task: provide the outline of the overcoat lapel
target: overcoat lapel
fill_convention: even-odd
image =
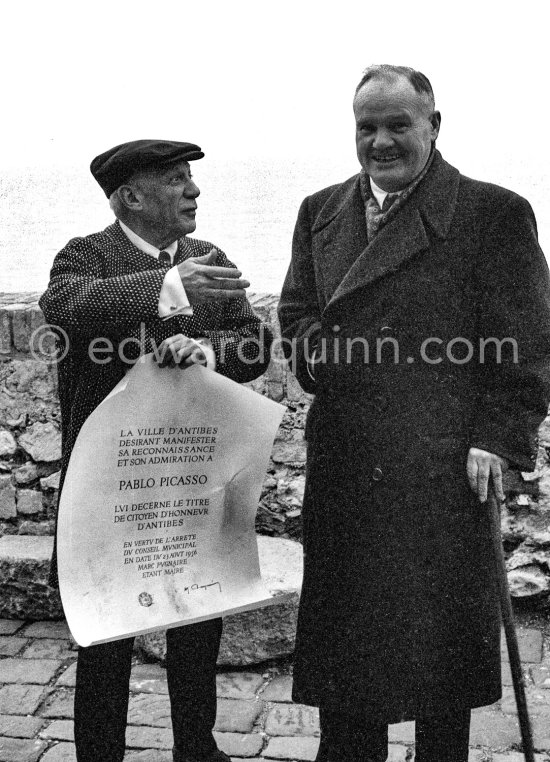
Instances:
[[[105,231],[112,244],[112,251],[106,254],[111,254],[119,268],[122,264],[122,269],[131,273],[138,271],[149,270],[163,267],[160,263],[148,254],[137,248],[128,238],[123,231],[117,221],[110,226]],[[178,247],[174,263],[178,264],[194,254],[185,237],[178,240]]]
[[[393,220],[381,230],[371,243],[367,243],[364,205],[361,198],[358,177],[351,186],[349,180],[327,203],[312,230],[319,229],[327,244],[324,249],[332,248],[332,277],[337,280],[326,310],[358,289],[364,288],[385,276],[400,269],[404,264],[430,247],[430,233],[440,238],[446,238],[454,214],[459,184],[459,172],[444,161],[437,151],[432,168],[424,180],[399,211]],[[334,245],[338,243],[337,262],[335,258]]]

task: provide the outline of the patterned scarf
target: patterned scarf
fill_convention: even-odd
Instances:
[[[433,147],[430,156],[422,172],[400,193],[388,193],[381,209],[372,192],[369,177],[363,169],[360,172],[360,187],[365,209],[368,243],[372,241],[381,228],[394,218],[403,205],[427,174],[433,162],[435,152]]]

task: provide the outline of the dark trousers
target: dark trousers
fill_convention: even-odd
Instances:
[[[388,727],[386,723],[371,723],[358,716],[345,716],[340,712],[320,706],[321,740],[316,762],[386,762],[388,755]],[[456,711],[451,715],[416,719],[416,729],[415,762],[467,762],[470,724],[470,709]]]
[[[216,716],[216,665],[222,629],[222,619],[216,619],[167,630],[167,646],[166,663],[174,739],[174,762],[189,756],[200,758],[212,753],[217,749],[212,733]],[[74,723],[77,762],[123,762],[124,757],[133,639],[128,639],[79,649],[77,664]]]

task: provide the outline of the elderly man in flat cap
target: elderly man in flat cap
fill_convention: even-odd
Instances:
[[[130,365],[155,342],[161,356],[183,368],[197,362],[242,383],[261,375],[267,365],[271,337],[252,310],[244,294],[248,283],[224,254],[205,241],[186,237],[195,230],[198,188],[193,179],[189,163],[204,157],[198,145],[173,141],[141,140],[113,147],[93,160],[90,170],[109,199],[117,220],[103,231],[71,240],[55,258],[47,291],[39,302],[48,322],[61,328],[64,357],[58,367],[62,419],[63,453],[62,484],[73,445],[85,419],[122,378]],[[171,704],[175,762],[219,762],[230,759],[217,748],[212,734],[216,713],[215,669],[222,628],[221,618],[172,629],[167,632],[167,676]],[[78,762],[123,762],[133,638],[79,649],[75,697],[75,742]],[[93,352],[95,338],[107,337],[115,348],[109,359]]]
[[[316,762],[386,762],[388,751],[388,723],[416,720],[416,762],[467,762],[471,708],[495,702],[500,697],[500,664],[498,596],[487,503],[488,485],[503,499],[503,472],[508,464],[527,472],[534,470],[537,428],[549,404],[550,286],[548,268],[537,241],[535,218],[528,202],[509,190],[463,176],[436,151],[441,115],[435,108],[433,90],[425,75],[407,67],[385,65],[369,67],[356,88],[353,104],[360,174],[309,196],[301,206],[295,232],[292,259],[281,297],[280,319],[288,353],[303,389],[316,395],[307,419],[308,467],[303,511],[305,567],[298,623],[293,693],[295,701],[320,707],[321,743]]]

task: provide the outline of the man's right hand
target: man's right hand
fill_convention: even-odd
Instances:
[[[245,298],[245,289],[251,284],[246,280],[241,279],[242,272],[234,268],[222,267],[212,265],[216,261],[217,253],[216,248],[212,248],[208,254],[198,257],[192,257],[177,265],[179,274],[190,304],[194,305],[214,300],[221,300]]]

